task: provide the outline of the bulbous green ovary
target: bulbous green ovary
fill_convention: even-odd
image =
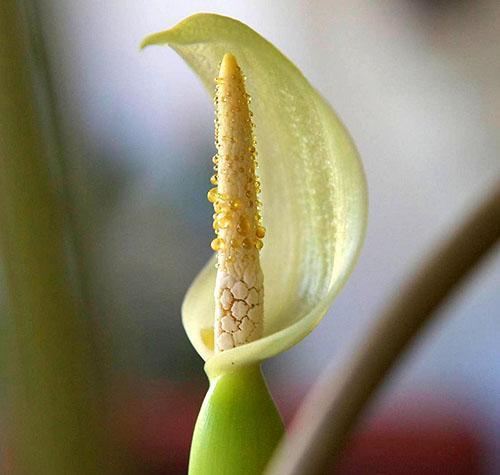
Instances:
[[[259,164],[258,171],[262,184],[263,217],[267,232],[261,258],[264,277],[265,304],[264,338],[215,355],[209,343],[214,319],[214,299],[213,294],[216,272],[214,260],[210,260],[194,281],[186,296],[182,309],[183,323],[189,338],[198,352],[206,361],[205,370],[211,379],[228,370],[256,364],[291,347],[305,337],[321,320],[350,273],[358,256],[365,232],[367,209],[367,192],[363,169],[351,137],[331,108],[291,62],[271,44],[247,26],[236,20],[213,14],[197,14],[186,19],[170,30],[152,35],[144,40],[143,45],[168,44],[184,59],[199,77],[212,96],[214,91],[214,81],[224,52],[234,53],[247,79],[246,86],[252,99]]]
[[[265,383],[259,365],[248,367],[241,367],[236,371],[224,372],[211,380],[210,388],[205,398],[196,422],[189,461],[189,474],[194,475],[254,475],[263,473],[264,469],[284,431],[283,424]]]

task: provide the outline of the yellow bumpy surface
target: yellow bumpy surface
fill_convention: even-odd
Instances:
[[[215,315],[214,330],[216,351],[224,351],[260,338],[263,330],[263,276],[259,259],[259,251],[263,245],[262,239],[265,233],[260,212],[261,203],[258,199],[260,184],[256,175],[256,153],[248,94],[245,89],[243,76],[234,56],[228,52],[223,58],[216,82],[215,104],[216,108],[215,137],[218,154],[214,157],[214,175],[211,179],[211,183],[218,186],[208,191],[208,200],[214,204],[214,229],[217,237],[212,241],[212,249],[217,252],[217,274],[214,294],[215,300]]]

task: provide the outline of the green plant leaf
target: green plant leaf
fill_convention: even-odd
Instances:
[[[252,365],[288,349],[307,335],[323,317],[353,268],[364,237],[367,211],[367,192],[363,170],[355,147],[350,136],[331,108],[292,63],[272,45],[249,27],[233,19],[213,14],[197,14],[186,19],[170,30],[152,35],[145,39],[142,46],[165,44],[173,48],[189,65],[200,78],[211,95],[214,91],[214,81],[223,55],[228,52],[234,54],[247,77],[247,89],[252,99],[260,176],[262,185],[263,218],[267,233],[261,259],[264,275],[265,303],[264,338],[215,355],[211,346],[214,315],[214,300],[213,293],[215,278],[214,260],[210,261],[194,281],[186,296],[182,309],[184,326],[193,345],[206,362],[206,372],[212,378],[235,367]]]

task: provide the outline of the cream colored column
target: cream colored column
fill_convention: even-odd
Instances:
[[[218,154],[214,157],[215,173],[210,182],[218,187],[209,190],[208,199],[214,206],[214,228],[217,236],[212,242],[212,247],[217,253],[217,277],[214,295],[216,306],[214,327],[215,343],[215,351],[224,351],[262,337],[263,321],[263,275],[260,265],[259,252],[263,245],[262,239],[265,233],[260,212],[261,203],[258,199],[260,184],[256,174],[256,151],[248,96],[245,89],[243,76],[235,57],[229,53],[224,56],[216,82],[216,122],[215,137]]]

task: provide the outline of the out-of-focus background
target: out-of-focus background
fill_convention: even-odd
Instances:
[[[478,204],[500,175],[500,57],[500,3],[495,0],[390,0],[378,3],[369,0],[181,1],[152,0],[145,2],[126,0],[52,2],[40,0],[36,9],[45,45],[67,176],[71,185],[80,245],[87,263],[86,276],[100,337],[109,354],[108,376],[116,390],[117,424],[146,473],[171,473],[169,454],[181,459],[191,431],[160,406],[182,387],[193,401],[193,412],[205,385],[202,363],[187,340],[181,324],[180,307],[186,289],[210,255],[211,209],[206,200],[213,152],[213,103],[187,66],[171,49],[156,47],[139,52],[138,45],[146,34],[169,28],[191,13],[209,11],[232,16],[251,26],[281,49],[335,108],[356,141],[366,170],[370,196],[369,226],[364,250],[352,277],[317,330],[295,348],[269,362],[265,368],[273,390],[285,407],[294,407],[327,364],[340,369],[367,328],[416,265]],[[407,356],[361,422],[357,441],[358,459],[379,462],[401,449],[424,459],[415,447],[432,446],[428,451],[449,457],[448,470],[463,455],[462,471],[418,472],[414,473],[500,473],[500,253],[498,248],[455,298]],[[355,467],[355,462],[346,462],[345,473],[390,473]],[[396,449],[385,448],[380,440],[388,440]]]

